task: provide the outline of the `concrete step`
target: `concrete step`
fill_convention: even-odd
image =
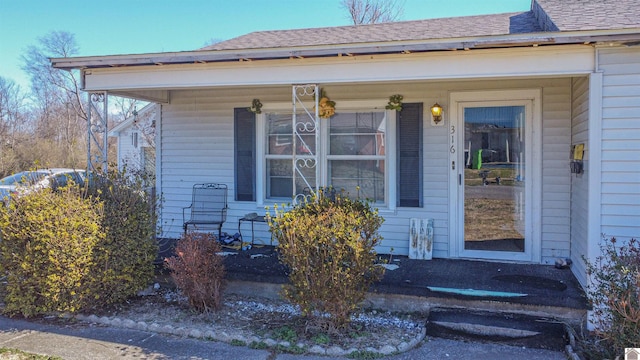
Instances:
[[[427,335],[444,338],[459,340],[484,341],[531,348],[536,348],[562,351],[566,344],[565,327],[563,323],[553,319],[522,314],[476,311],[466,309],[434,308],[429,312],[427,323]]]

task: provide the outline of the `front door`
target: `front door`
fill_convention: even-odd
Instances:
[[[513,99],[513,94],[498,92],[507,97],[503,99],[476,93],[453,96],[451,126],[452,198],[456,199],[452,208],[454,220],[452,224],[456,251],[459,257],[480,258],[504,260],[531,261],[535,239],[532,223],[533,215],[533,149],[532,144],[534,98]]]

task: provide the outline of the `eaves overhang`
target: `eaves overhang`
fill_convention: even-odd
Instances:
[[[231,50],[217,50],[151,53],[141,54],[55,58],[49,59],[53,67],[64,70],[159,65],[186,64],[192,63],[197,64],[220,62],[228,62],[298,58],[311,58],[376,54],[389,54],[498,48],[575,44],[603,44],[637,45],[640,40],[640,28],[622,30],[563,32],[546,32],[483,37],[439,39],[366,43],[356,43],[284,48],[270,48]]]

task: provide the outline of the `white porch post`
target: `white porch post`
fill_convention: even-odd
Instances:
[[[586,258],[591,263],[595,263],[596,258],[600,255],[601,225],[601,188],[602,176],[601,171],[602,165],[601,161],[602,155],[602,109],[603,75],[600,71],[590,74],[589,81],[589,103],[588,126],[589,130],[588,139],[589,158],[588,169],[588,228],[587,232],[588,236],[587,253]],[[587,328],[594,329],[591,311],[588,317]],[[587,277],[587,286],[591,286],[591,279]]]
[[[294,203],[303,199],[308,195],[316,193],[319,189],[321,172],[319,160],[320,138],[319,106],[320,90],[317,84],[309,84],[305,85],[292,85],[292,180]],[[297,181],[298,177],[309,189],[311,194],[297,193]],[[315,175],[315,180],[312,184],[305,173],[304,169],[313,169]],[[315,140],[313,147],[303,136],[314,132]],[[311,111],[303,99],[309,96],[313,97],[313,108]],[[298,106],[304,112],[298,117]]]
[[[107,92],[94,92],[88,94],[89,105],[88,120],[88,150],[87,167],[88,171],[99,172],[106,174],[108,170],[108,161],[107,157],[108,151],[108,138],[107,134],[108,128],[108,96]],[[97,149],[96,154],[92,153],[92,144]]]

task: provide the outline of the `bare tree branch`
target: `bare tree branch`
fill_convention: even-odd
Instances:
[[[349,19],[356,25],[380,23],[398,21],[402,17],[405,0],[341,0],[341,7],[347,10]]]

